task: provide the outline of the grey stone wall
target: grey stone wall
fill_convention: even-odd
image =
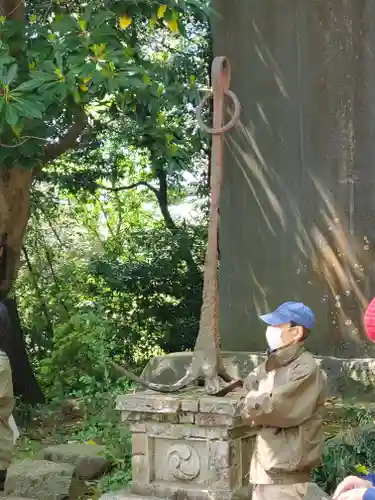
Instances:
[[[316,354],[348,357],[374,354],[372,347],[364,342],[362,328],[363,309],[374,294],[375,174],[375,2],[371,0],[214,0],[212,19],[215,55],[228,55],[232,66],[232,88],[243,105],[241,124],[226,140],[221,219],[220,325],[223,348],[250,351],[264,349],[263,328],[256,316],[286,300],[301,300],[310,305],[317,315],[318,325],[310,340],[310,346]]]

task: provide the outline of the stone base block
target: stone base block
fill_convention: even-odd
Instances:
[[[201,388],[192,388],[175,395],[164,395],[150,391],[146,391],[119,397],[117,401],[117,408],[121,411],[123,422],[129,425],[132,435],[132,482],[130,492],[142,498],[154,498],[178,500],[228,500],[235,492],[237,497],[249,499],[249,494],[241,496],[240,492],[248,486],[248,476],[254,438],[254,429],[244,425],[236,416],[236,407],[242,393],[233,393],[221,398],[208,397]]]

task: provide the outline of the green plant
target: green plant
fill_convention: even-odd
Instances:
[[[35,409],[23,423],[14,459],[21,459],[32,456],[46,446],[52,444],[57,444],[69,442],[78,442],[92,444],[100,444],[106,447],[105,455],[110,459],[111,465],[103,478],[93,484],[93,491],[99,492],[124,487],[131,479],[131,442],[129,432],[121,423],[119,414],[115,409],[115,399],[117,394],[122,394],[130,388],[124,382],[112,387],[111,392],[101,393],[72,400],[71,404],[76,407],[76,412],[66,414],[61,410],[66,404],[57,398],[47,405]],[[19,424],[19,414],[15,414]]]
[[[372,422],[370,425],[363,425],[357,428],[349,428],[338,435],[327,440],[325,445],[324,452],[323,464],[314,471],[313,480],[323,488],[328,493],[332,493],[340,481],[346,476],[363,474],[363,466],[371,471],[375,470],[375,429]]]

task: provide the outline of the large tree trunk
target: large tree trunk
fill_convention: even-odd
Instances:
[[[4,339],[4,348],[9,358],[12,369],[14,391],[16,395],[21,397],[24,402],[30,404],[36,404],[45,402],[44,396],[35,377],[28,359],[24,338],[21,327],[17,307],[16,299],[6,299],[4,302],[8,310],[12,327],[8,337]]]
[[[32,169],[26,169],[6,164],[4,165],[0,164],[0,277],[0,300],[4,299],[10,290],[18,272],[20,258],[23,239],[29,215],[29,201],[30,191],[33,175]],[[23,0],[0,0],[0,15],[4,16],[10,20],[24,22],[25,18],[25,4]],[[10,47],[12,54],[16,56],[19,48],[17,44]]]
[[[0,332],[3,336],[4,348],[10,360],[13,376],[14,391],[16,395],[21,396],[24,402],[31,404],[44,403],[44,396],[33,373],[29,360],[24,339],[21,328],[15,299],[6,298],[17,276],[22,245],[29,214],[29,196],[32,179],[32,171],[20,168],[11,168],[0,170],[0,242],[1,246],[0,255],[0,298],[7,306],[11,322],[11,330],[7,332]]]
[[[24,235],[29,214],[29,198],[32,179],[32,171],[17,167],[8,169],[4,168],[0,170],[0,245],[2,245],[0,253],[0,300],[4,299],[10,290],[18,272],[21,251]]]
[[[287,300],[302,300],[311,306],[317,315],[318,325],[309,342],[318,354],[350,356],[373,354],[373,348],[365,343],[362,326],[363,308],[375,292],[375,228],[374,224],[375,210],[375,78],[374,65],[375,43],[375,1],[369,0],[213,0],[213,34],[215,55],[228,55],[232,68],[232,87],[242,104],[242,124],[227,140],[221,210],[221,264],[220,273],[221,335],[223,349],[260,350],[265,348],[264,329],[257,316]]]

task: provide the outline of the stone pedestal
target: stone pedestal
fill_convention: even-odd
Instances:
[[[146,391],[118,397],[117,408],[122,414],[122,420],[130,426],[132,437],[132,480],[128,498],[141,497],[155,497],[179,500],[227,500],[231,498],[250,498],[248,477],[254,437],[254,431],[250,428],[242,425],[235,416],[235,408],[240,396],[240,392],[230,394],[222,398],[210,397],[204,394],[203,390],[197,388],[174,395],[164,395],[150,391]]]

